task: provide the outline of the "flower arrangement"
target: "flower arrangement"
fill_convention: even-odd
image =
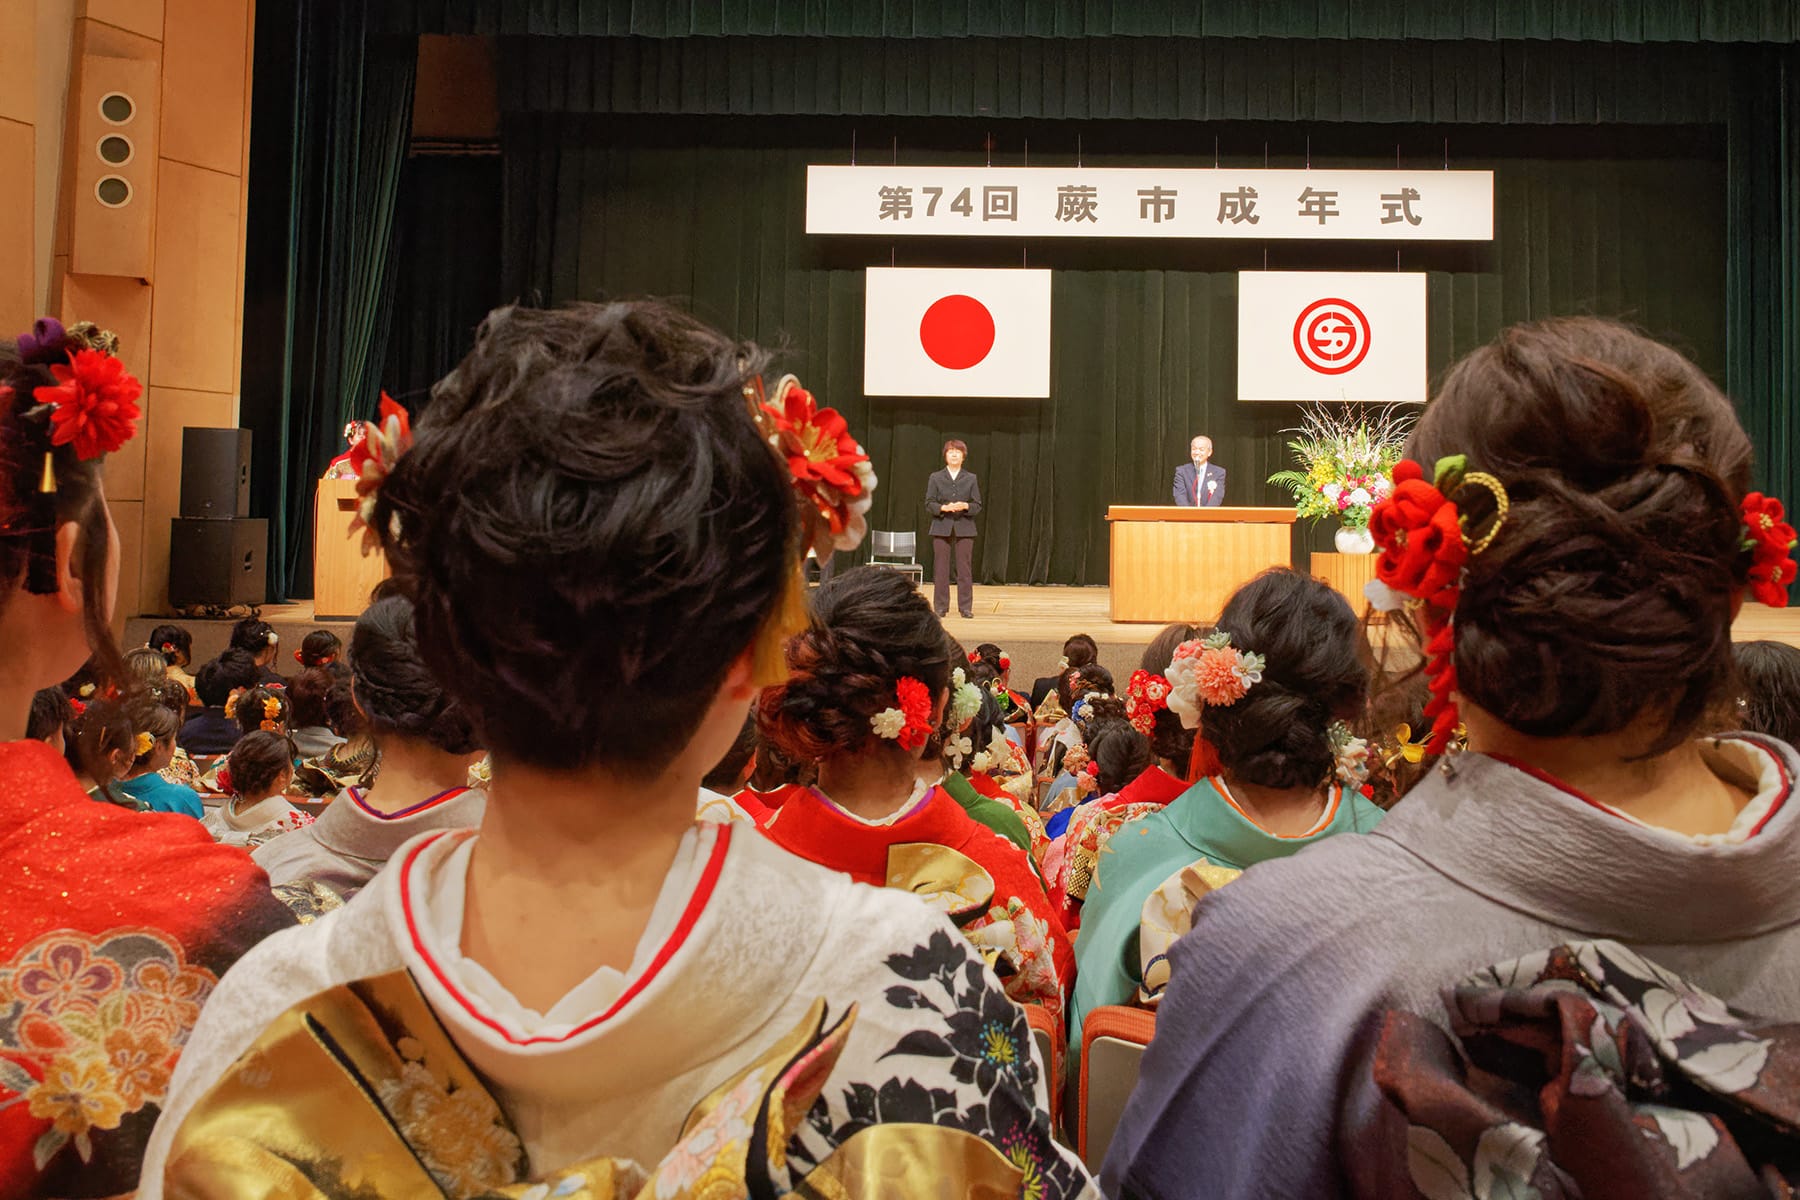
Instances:
[[[1336,408],[1319,407],[1304,414],[1300,428],[1284,431],[1293,435],[1287,446],[1302,469],[1281,471],[1271,476],[1268,481],[1291,490],[1299,517],[1311,520],[1336,517],[1345,529],[1366,529],[1372,508],[1392,493],[1391,469],[1399,460],[1413,417],[1386,407],[1373,415]]]

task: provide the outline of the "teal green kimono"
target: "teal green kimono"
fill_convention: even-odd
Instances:
[[[1079,1045],[1081,1019],[1095,1007],[1128,1003],[1143,979],[1138,934],[1144,905],[1152,893],[1178,871],[1202,859],[1222,867],[1245,869],[1259,862],[1287,856],[1334,834],[1371,831],[1385,813],[1357,792],[1334,787],[1327,813],[1311,834],[1286,838],[1270,834],[1238,811],[1216,779],[1202,779],[1161,810],[1123,824],[1112,836],[1099,859],[1097,874],[1085,901],[1075,947],[1077,971],[1070,1007],[1070,1046]]]

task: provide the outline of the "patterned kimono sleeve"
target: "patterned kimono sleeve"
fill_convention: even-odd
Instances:
[[[798,1176],[858,1131],[878,1124],[899,1122],[955,1128],[982,1137],[1023,1173],[1021,1196],[1046,1198],[1099,1197],[1097,1186],[1073,1152],[1056,1142],[1048,1110],[1047,1085],[1026,1018],[966,942],[947,927],[932,932],[924,943],[885,959],[886,983],[880,1002],[866,1005],[858,1019],[860,1037],[807,1117],[807,1124],[789,1146]]]

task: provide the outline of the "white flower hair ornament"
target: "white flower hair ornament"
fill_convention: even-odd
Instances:
[[[986,772],[996,768],[1010,761],[1012,756],[1012,746],[1002,729],[996,728],[986,748],[974,754],[970,766],[974,772]]]
[[[964,669],[960,667],[954,669],[947,725],[950,730],[959,731],[978,715],[981,708],[982,696],[980,687],[968,681]]]
[[[966,735],[957,734],[946,738],[944,744],[944,754],[954,768],[960,770],[965,760],[972,755],[972,740]]]
[[[1262,682],[1266,663],[1262,655],[1233,648],[1230,633],[1222,631],[1203,639],[1186,641],[1176,650],[1166,677],[1170,685],[1168,708],[1179,716],[1185,729],[1199,728],[1201,707],[1232,707],[1255,685]]]
[[[1366,740],[1354,735],[1346,723],[1340,720],[1332,723],[1327,730],[1328,742],[1334,756],[1336,777],[1344,786],[1357,787],[1367,781],[1370,771],[1370,748]]]

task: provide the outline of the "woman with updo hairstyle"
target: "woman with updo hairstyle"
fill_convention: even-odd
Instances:
[[[312,824],[314,816],[296,807],[287,796],[294,775],[292,745],[284,733],[268,730],[255,730],[245,734],[233,748],[219,776],[220,786],[229,795],[225,803],[206,812],[202,822],[221,843],[253,849],[273,839],[288,836]]]
[[[289,732],[292,709],[285,687],[273,688],[258,684],[240,693],[231,707],[232,715],[242,735],[258,730],[277,733],[285,737]]]
[[[485,809],[485,793],[467,786],[470,768],[484,756],[466,714],[435,679],[419,657],[412,603],[394,596],[374,604],[357,619],[349,650],[353,694],[358,708],[365,715],[383,765],[377,781],[368,787],[347,786],[311,826],[263,844],[253,856],[275,885],[315,882],[348,900],[382,868],[402,844],[425,831],[477,827]],[[322,667],[305,674],[329,675]]]
[[[19,981],[53,963],[81,961],[82,970],[58,976],[55,1003],[30,1015],[37,1033],[22,1040],[9,1020],[0,1045],[12,1081],[35,1080],[22,1091],[0,1081],[5,1133],[0,1135],[0,1191],[10,1195],[101,1196],[135,1191],[150,1128],[205,992],[244,949],[293,921],[243,852],[216,847],[198,823],[186,816],[136,812],[90,799],[62,751],[25,735],[36,695],[80,673],[97,686],[79,702],[90,709],[115,687],[131,693],[112,632],[121,545],[105,500],[105,461],[137,432],[141,387],[116,356],[117,340],[99,330],[45,319],[15,341],[0,341],[0,724],[0,779],[6,782],[0,809],[0,979]],[[121,710],[102,752],[114,754],[105,775],[131,759],[133,732]],[[123,1056],[107,1050],[124,1042],[140,1049]]]
[[[1017,947],[999,960],[1009,996],[1061,1012],[1071,952],[1024,851],[974,819],[939,785],[944,764],[926,756],[953,713],[952,670],[963,660],[923,597],[898,572],[870,566],[842,573],[813,593],[811,620],[787,645],[788,681],[765,690],[756,710],[764,735],[791,755],[819,761],[818,785],[788,799],[763,828],[772,841],[803,857],[873,885],[922,890],[929,879],[982,878],[988,899],[941,897],[962,928],[982,944],[982,930],[998,920],[1010,922],[1009,938]],[[937,855],[918,854],[920,845],[941,848]]]
[[[133,731],[132,757],[129,765],[113,790],[135,799],[148,811],[182,814],[198,820],[205,815],[200,795],[192,788],[170,780],[164,774],[174,761],[177,752],[176,738],[181,719],[160,694],[148,692],[123,706]],[[157,686],[178,691],[179,685],[163,676],[155,682]]]
[[[1800,763],[1788,745],[1760,735],[1705,736],[1701,725],[1734,695],[1731,626],[1754,577],[1761,595],[1779,602],[1793,564],[1773,591],[1757,541],[1780,524],[1751,521],[1751,444],[1725,395],[1680,353],[1613,322],[1573,317],[1512,327],[1453,367],[1411,433],[1397,476],[1408,495],[1374,514],[1397,621],[1439,629],[1424,649],[1450,705],[1432,713],[1441,731],[1466,725],[1467,751],[1444,760],[1399,801],[1374,837],[1337,839],[1293,860],[1263,865],[1200,904],[1191,935],[1176,945],[1158,1032],[1106,1168],[1114,1191],[1162,1194],[1194,1178],[1256,1181],[1269,1195],[1393,1194],[1381,1181],[1404,1171],[1408,1122],[1378,1088],[1371,1063],[1455,1059],[1443,994],[1477,972],[1518,989],[1490,1001],[1508,1006],[1540,977],[1543,956],[1558,946],[1608,939],[1614,961],[1643,956],[1662,988],[1785,1024],[1800,1018],[1800,811],[1789,792]],[[1398,567],[1446,554],[1462,559],[1451,592],[1430,590]],[[1421,519],[1459,530],[1462,545],[1417,531]],[[1471,1072],[1507,1069],[1470,1042]],[[1224,1094],[1260,1119],[1247,1125],[1215,1103]],[[1641,1142],[1642,1129],[1601,1130],[1613,1145]],[[1529,1110],[1512,1126],[1523,1139],[1543,1136]],[[1450,505],[1439,508],[1430,488],[1442,465]],[[1512,1081],[1510,1095],[1537,1096],[1544,1079]],[[1581,1099],[1553,1080],[1544,1103]],[[1385,1076],[1408,1102],[1405,1074]],[[1659,1140],[1657,1172],[1674,1159]],[[1443,1134],[1426,1126],[1412,1144]]]
[[[335,671],[326,667],[315,667],[304,670],[292,679],[286,691],[291,706],[290,735],[302,760],[311,760],[326,754],[345,741],[331,727],[328,700],[340,677]]]
[[[1320,580],[1277,568],[1244,585],[1228,601],[1210,640],[1186,643],[1172,657],[1202,663],[1192,686],[1172,678],[1171,707],[1198,713],[1199,734],[1215,748],[1221,771],[1194,784],[1168,804],[1113,831],[1085,897],[1077,952],[1078,972],[1072,1030],[1096,1007],[1157,998],[1141,947],[1140,926],[1174,900],[1173,908],[1193,907],[1183,888],[1196,872],[1213,887],[1257,864],[1288,856],[1341,834],[1369,832],[1384,815],[1358,791],[1354,765],[1340,762],[1336,746],[1347,722],[1357,720],[1366,705],[1370,681],[1360,624],[1341,595]],[[1220,692],[1208,667],[1241,665],[1245,654],[1261,657],[1260,677]]]
[[[485,747],[492,774],[478,829],[423,831],[341,908],[273,943],[218,983],[152,1142],[143,1195],[264,1191],[296,1161],[331,1161],[334,1190],[383,1195],[589,1192],[650,1174],[676,1192],[706,1185],[744,1195],[840,1194],[857,1163],[896,1165],[898,1192],[1013,1193],[1023,1170],[1047,1198],[1098,1195],[1077,1160],[1055,1142],[1027,1021],[949,920],[912,895],[866,886],[794,856],[722,811],[701,781],[737,739],[757,691],[783,677],[782,645],[805,621],[804,553],[830,533],[803,533],[795,467],[775,450],[787,432],[808,439],[805,472],[835,446],[834,470],[872,484],[838,418],[768,369],[769,355],[659,301],[494,310],[416,424],[388,398],[365,448],[380,464],[363,531],[390,563],[402,596],[373,605],[348,647],[356,698],[383,749],[384,768],[370,792],[389,819],[450,784],[447,758]],[[472,1136],[446,1146],[439,1121],[395,1121],[387,1108],[426,1078],[452,1080],[451,1103],[477,1116]],[[332,1054],[286,1053],[295,1022],[318,1032],[309,1041],[359,1046],[353,1065]],[[284,1120],[242,1122],[244,1088],[271,1099]],[[355,1155],[342,1150],[345,1129],[361,1130]]]
[[[257,682],[267,687],[285,687],[286,680],[272,668],[278,658],[279,636],[273,626],[256,618],[246,618],[234,624],[229,641],[229,649],[241,651],[253,657],[258,671]]]
[[[1035,861],[1041,847],[1047,844],[1037,812],[1015,800],[994,778],[994,772],[1006,772],[1012,763],[1013,747],[1004,734],[998,701],[975,677],[984,671],[982,663],[969,667],[964,680],[974,688],[975,713],[960,730],[946,730],[943,748],[945,770],[940,784],[974,821],[996,832],[1028,854]]]

